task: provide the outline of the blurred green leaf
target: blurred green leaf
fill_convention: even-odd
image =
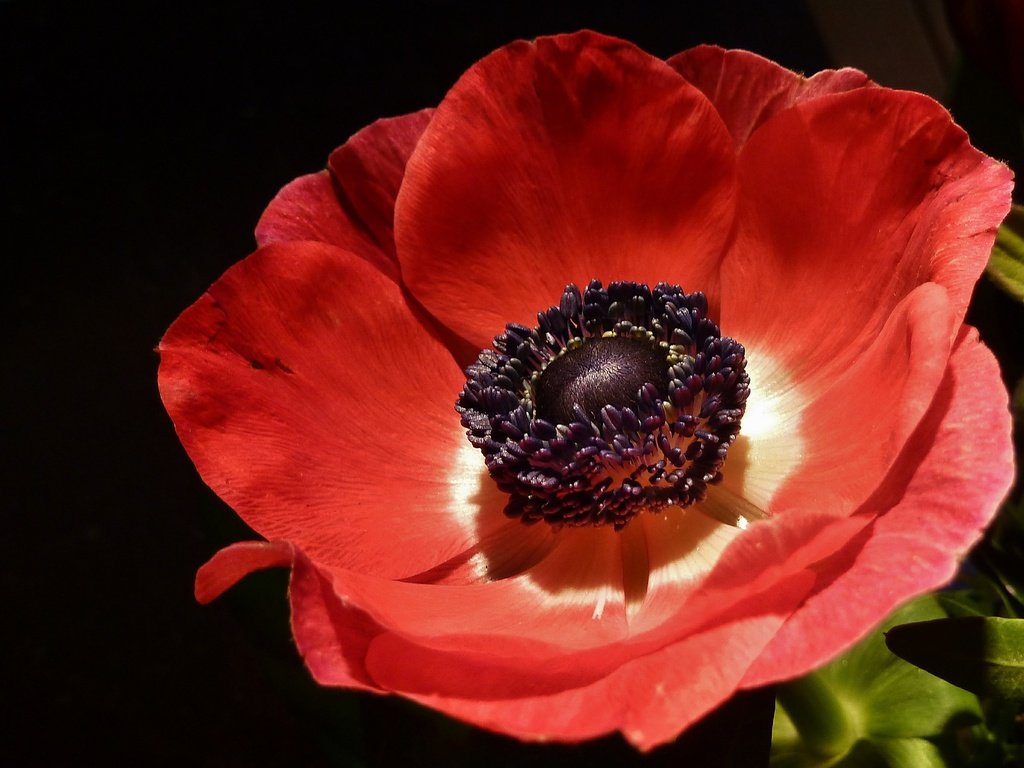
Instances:
[[[948,764],[939,748],[930,741],[920,738],[900,738],[898,739],[879,739],[871,743],[884,761],[884,765],[902,768],[944,768]]]
[[[1001,604],[997,610],[979,612],[988,615],[999,615],[1009,618],[1024,618],[1024,504],[1007,501],[983,540],[970,555],[970,563],[990,588],[994,590]],[[982,588],[976,582],[975,588]]]
[[[1024,206],[1013,205],[1009,214],[999,229],[994,247],[986,270],[988,274],[1002,289],[1024,303]]]
[[[1024,700],[1024,619],[1010,619],[978,616],[942,619],[912,623],[894,627],[886,634],[886,643],[893,653],[947,681],[979,695],[991,695],[1006,699]]]
[[[978,585],[987,588],[984,592],[978,588],[936,593],[935,597],[939,604],[950,617],[973,616],[983,616],[992,615],[998,598],[995,594],[995,588],[985,581]]]
[[[885,645],[883,633],[896,625],[947,617],[947,613],[935,595],[927,595],[896,611],[889,619],[850,651],[811,675],[780,686],[773,734],[772,765],[781,768],[810,768],[818,766],[945,766],[941,744],[956,744],[955,739],[938,739],[982,721],[981,709],[977,697],[893,655]]]

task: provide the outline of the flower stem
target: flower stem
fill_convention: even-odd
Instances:
[[[789,716],[803,743],[816,754],[825,757],[838,756],[849,750],[857,739],[857,729],[849,711],[831,688],[818,673],[813,673],[778,686],[777,695],[779,703]]]

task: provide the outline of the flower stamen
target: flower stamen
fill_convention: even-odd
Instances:
[[[660,283],[653,289],[635,282],[612,282],[607,289],[593,279],[582,294],[573,283],[565,288],[559,306],[540,312],[535,328],[511,323],[466,371],[468,380],[456,406],[471,443],[483,452],[488,469],[500,489],[511,494],[504,513],[529,524],[543,520],[555,527],[610,524],[619,530],[641,511],[658,511],[668,506],[685,507],[705,499],[708,485],[719,482],[727,450],[737,437],[749,390],[744,348],[731,338],[722,338],[717,325],[707,317],[707,300],[701,292],[686,294],[677,286]]]

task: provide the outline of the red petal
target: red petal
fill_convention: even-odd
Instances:
[[[635,658],[724,621],[735,608],[757,594],[758,608],[784,614],[798,606],[812,583],[802,581],[810,566],[847,543],[869,520],[852,519],[796,510],[740,534],[712,571],[680,580],[668,572],[663,542],[648,538],[654,581],[650,597],[627,618],[625,601],[630,599],[628,585],[622,582],[623,535],[604,529],[569,530],[546,559],[519,576],[488,583],[438,588],[430,584],[392,582],[349,572],[335,572],[335,588],[346,605],[358,606],[405,643],[403,651],[384,663],[388,672],[376,673],[382,684],[402,691],[415,683],[402,683],[405,675],[413,681],[437,675],[436,690],[450,690],[458,677],[480,696],[508,695],[524,686],[536,692],[586,684]],[[449,663],[425,663],[432,654],[455,654],[468,672],[460,676],[448,669]],[[714,563],[720,553],[704,548],[702,556]],[[674,533],[656,525],[647,535]],[[645,535],[642,527],[630,528],[626,533]]]
[[[915,596],[948,583],[957,570],[959,559],[980,537],[1010,487],[1014,471],[1010,415],[996,360],[971,328],[963,330],[959,338],[935,401],[884,484],[862,510],[865,514],[881,514],[865,533],[817,566],[818,580],[814,594],[790,619],[747,675],[743,687],[751,687],[807,673],[850,646],[898,605]]]
[[[259,245],[300,240],[310,240],[332,244],[344,249],[362,253],[374,250],[375,246],[364,231],[349,216],[342,207],[329,171],[321,171],[297,178],[281,189],[265,210],[256,226],[255,235]]]
[[[335,245],[363,256],[397,282],[399,273],[393,235],[394,203],[404,175],[406,162],[430,118],[432,110],[424,110],[401,117],[379,120],[351,137],[347,143],[330,154],[329,170],[298,178],[282,189],[266,209],[256,228],[257,242],[261,245],[292,240],[312,240]]]
[[[359,258],[321,243],[295,242],[269,245],[234,267],[174,323],[161,343],[160,390],[182,441],[205,481],[265,538],[291,541],[320,566],[358,568],[365,572],[399,578],[425,570],[471,546],[480,505],[494,500],[482,491],[483,458],[467,444],[453,404],[465,380],[446,348],[417,321],[397,286]]]
[[[196,598],[203,603],[210,602],[243,577],[255,571],[274,566],[293,566],[289,592],[292,615],[292,630],[298,646],[313,676],[323,684],[373,690],[379,690],[366,671],[364,660],[370,641],[383,631],[366,614],[341,602],[329,583],[300,551],[286,541],[262,542],[249,541],[231,545],[221,550],[198,570],[196,581]]]
[[[876,88],[861,89],[810,101],[780,113],[755,133],[740,155],[740,211],[737,239],[723,265],[722,329],[752,347],[770,351],[784,367],[803,373],[845,368],[875,338],[895,306],[922,282],[935,281],[948,290],[957,326],[990,251],[996,229],[1008,210],[1011,175],[1007,168],[976,151],[940,105],[925,96]]]
[[[794,610],[803,600],[812,585],[803,581],[811,566],[849,542],[870,521],[822,513],[814,508],[790,511],[769,521],[752,524],[747,530],[735,535],[730,545],[716,559],[713,570],[699,578],[687,580],[673,573],[663,555],[652,546],[652,571],[650,591],[646,602],[630,624],[635,636],[665,644],[708,626],[721,623],[737,606],[755,598],[760,609],[783,613]]]
[[[869,347],[847,363],[847,369],[828,380],[815,377],[787,395],[797,401],[808,398],[811,402],[800,410],[798,422],[781,425],[783,429],[797,430],[802,440],[800,463],[772,499],[771,509],[778,514],[796,508],[851,513],[878,487],[931,403],[943,377],[953,332],[952,313],[945,291],[935,284],[923,285],[909,295],[889,318]],[[734,465],[729,470],[742,472],[742,467]]]
[[[406,164],[432,117],[434,109],[425,109],[402,117],[379,120],[355,134],[345,144],[330,155],[329,167],[338,185],[342,198],[381,249],[397,265],[394,240],[394,224],[395,202],[405,175]]]
[[[440,649],[527,659],[562,654],[568,649],[603,648],[626,637],[619,541],[614,531],[601,528],[567,531],[547,557],[520,575],[495,581],[443,586],[385,580],[347,571],[335,573],[335,588],[344,599],[371,614],[378,623],[414,642]],[[486,559],[477,565],[484,568]]]
[[[258,542],[251,541],[232,544],[219,551],[197,571],[195,586],[195,596],[197,601],[204,604],[211,602],[245,576],[253,572],[272,567],[291,565],[293,558],[293,549],[290,543],[281,541],[271,542]]]
[[[364,612],[340,600],[328,580],[301,551],[297,551],[289,591],[292,615],[292,631],[301,654],[313,677],[322,684],[369,690],[381,691],[367,671],[365,661],[367,650],[373,639],[384,631]]]
[[[624,42],[588,33],[514,43],[481,60],[460,79],[439,107],[409,163],[396,210],[396,238],[404,281],[420,301],[449,327],[483,347],[510,321],[531,322],[538,310],[556,303],[566,283],[584,284],[592,278],[682,282],[689,289],[715,290],[715,271],[733,219],[734,155],[726,130],[706,99],[668,66]]]
[[[785,616],[801,604],[814,582],[809,567],[850,540],[868,521],[797,512],[753,527],[737,539],[711,575],[679,585],[656,584],[654,596],[628,619],[624,612],[615,551],[607,546],[609,531],[577,531],[542,565],[519,577],[480,586],[435,588],[370,579],[352,573],[336,574],[335,585],[345,604],[360,606],[392,634],[371,646],[370,670],[381,685],[402,692],[433,691],[457,698],[512,698],[586,686],[632,660],[679,642],[684,638],[764,612]]]
[[[759,126],[781,111],[796,104],[826,95],[871,86],[871,82],[865,74],[855,69],[826,70],[806,78],[756,54],[741,50],[727,50],[714,46],[698,46],[670,58],[667,63],[709,98],[728,128],[737,146],[742,146]]]
[[[626,738],[637,747],[647,750],[676,738],[681,732],[729,698],[736,690],[747,668],[776,633],[788,614],[776,614],[768,607],[747,604],[734,620],[693,635],[659,653],[653,654],[626,665],[615,676],[626,685],[625,697],[629,706],[621,729]]]
[[[564,683],[583,676],[587,670],[574,660],[553,669],[551,662],[535,660],[531,669],[528,658],[511,677],[519,684],[510,690],[508,672],[492,666],[477,666],[463,655],[430,654],[391,635],[382,635],[371,644],[368,665],[375,678],[403,695],[470,722],[522,738],[541,740],[583,740],[618,729],[639,748],[649,749],[672,738],[733,694],[748,666],[775,633],[785,617],[745,605],[745,614],[730,622],[690,636],[666,648],[632,660],[608,674],[579,687],[553,688],[558,672],[564,672]],[[462,689],[468,696],[452,695]]]
[[[290,591],[293,631],[299,648],[312,674],[321,684],[400,693],[467,720],[526,738],[581,739],[619,729],[640,748],[648,749],[670,739],[729,696],[753,658],[770,638],[808,585],[794,584],[795,597],[785,597],[791,578],[775,578],[771,598],[741,601],[713,628],[698,631],[671,646],[650,652],[613,646],[598,647],[588,656],[575,655],[552,658],[526,653],[501,663],[502,642],[498,637],[478,652],[449,654],[418,646],[387,632],[377,621],[354,605],[349,594],[338,595],[328,578],[296,549]],[[224,581],[224,570],[237,577],[242,571],[273,565],[271,553],[286,561],[294,555],[290,544],[248,542],[226,548],[201,570],[201,578]],[[461,609],[459,622],[473,621],[478,611],[445,589],[445,595]],[[493,616],[481,617],[499,627],[514,616],[495,620]],[[409,590],[405,596],[409,607],[420,602]],[[502,611],[504,600],[494,600],[490,610]]]

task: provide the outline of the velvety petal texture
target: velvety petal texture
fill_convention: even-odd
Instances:
[[[773,640],[749,672],[744,685],[752,687],[770,681],[803,674],[824,663],[883,620],[890,611],[912,597],[949,582],[956,572],[958,556],[979,539],[992,513],[1010,488],[1014,473],[1012,444],[1006,439],[1005,422],[1008,405],[996,361],[971,328],[963,328],[933,402],[891,472],[859,512],[876,517],[869,528],[814,566],[816,581],[814,591]],[[981,401],[973,396],[978,390],[988,393]],[[972,459],[977,453],[987,457],[983,463]],[[820,626],[829,626],[829,632],[815,632]],[[798,645],[804,652],[793,653]]]
[[[432,114],[428,109],[405,116],[379,120],[356,134],[330,155],[327,170],[301,177],[284,187],[267,208],[256,227],[256,238],[260,245],[293,240],[311,240],[334,245],[364,257],[392,279],[398,280],[398,268],[394,242],[393,225],[395,200],[404,177],[405,166]]]
[[[826,95],[870,86],[871,82],[864,73],[854,69],[826,70],[805,78],[751,52],[740,50],[727,50],[714,46],[698,46],[670,58],[667,63],[711,100],[737,145],[745,144],[755,130],[777,113],[794,105]]]
[[[395,231],[404,282],[438,319],[482,347],[509,321],[530,323],[547,295],[553,302],[570,279],[582,284],[594,277],[655,282],[667,279],[708,290],[733,223],[735,158],[726,128],[706,98],[668,66],[624,42],[586,33],[513,44],[480,61],[459,80],[435,113],[409,163],[396,208]]]
[[[469,546],[473,537],[456,516],[437,513],[474,505],[473,490],[480,482],[480,461],[470,471],[451,463],[466,442],[452,412],[451,393],[458,391],[464,378],[444,346],[418,323],[396,284],[355,256],[323,243],[294,241],[269,245],[233,268],[172,326],[161,342],[160,392],[203,478],[255,528],[268,538],[291,541],[319,565],[352,567],[397,579],[425,570]]]
[[[258,250],[229,271],[176,320],[160,343],[159,390],[180,438],[204,480],[265,540],[231,544],[198,570],[196,598],[207,603],[251,571],[289,566],[292,631],[309,670],[320,683],[401,695],[487,728],[528,739],[580,740],[618,730],[642,750],[670,740],[739,690],[801,675],[847,648],[903,601],[946,582],[991,519],[1013,476],[1008,403],[995,360],[962,318],[1009,201],[1011,173],[973,148],[942,106],[924,96],[877,87],[861,72],[839,69],[804,78],[754,54],[703,46],[661,62],[623,41],[587,32],[510,44],[471,66],[436,109],[373,123],[331,154],[327,169],[292,181],[271,203],[257,226]],[[509,494],[497,488],[454,407],[465,384],[466,340],[482,349],[511,322],[532,326],[537,312],[557,303],[566,284],[594,279],[673,283],[704,292],[723,333],[745,345],[751,384],[742,425],[716,484],[698,504],[644,511],[623,528],[527,525],[505,515]]]

